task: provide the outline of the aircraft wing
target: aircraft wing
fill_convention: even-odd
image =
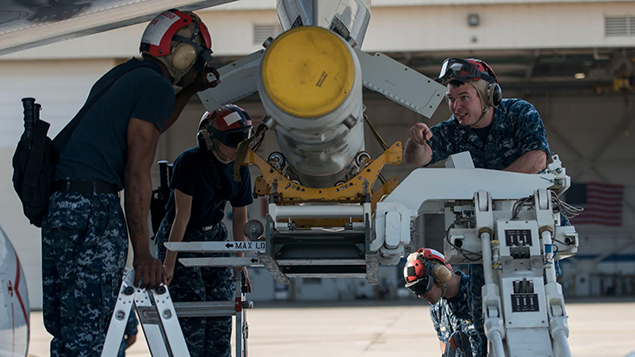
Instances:
[[[0,55],[54,42],[79,37],[148,21],[162,11],[174,8],[191,11],[230,2],[235,0],[132,0],[69,0],[65,1],[51,0],[0,0]]]
[[[0,356],[23,356],[27,355],[29,335],[29,312],[30,310],[26,282],[24,278],[24,272],[13,246],[2,229],[0,228],[0,308],[0,349]]]

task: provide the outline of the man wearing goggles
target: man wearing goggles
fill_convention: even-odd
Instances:
[[[430,304],[430,315],[439,339],[441,350],[445,352],[444,357],[456,356],[483,357],[487,356],[487,339],[484,332],[482,319],[474,319],[471,306],[476,303],[480,303],[480,286],[473,285],[470,281],[469,276],[460,271],[453,273],[451,265],[445,264],[444,255],[433,249],[426,249],[422,248],[408,256],[404,271],[405,287],[420,298],[425,298]],[[458,350],[465,354],[457,353]]]
[[[171,192],[166,208],[166,214],[156,234],[158,257],[163,260],[171,292],[173,301],[220,301],[233,299],[235,291],[231,268],[210,268],[186,267],[177,262],[177,252],[167,251],[163,242],[218,241],[229,241],[228,232],[222,220],[225,215],[226,201],[232,205],[232,228],[234,241],[245,241],[244,228],[247,221],[247,206],[253,202],[250,173],[246,165],[239,168],[241,182],[234,181],[234,167],[237,154],[237,145],[251,137],[252,123],[247,112],[235,105],[226,105],[214,111],[206,112],[201,119],[197,136],[198,146],[185,151],[175,160],[170,184]],[[191,356],[231,356],[231,317],[198,317],[194,318],[178,318]],[[243,272],[250,290],[251,286],[245,267],[233,268],[233,275]],[[204,257],[205,255],[193,253],[178,253],[178,258],[189,257]]]
[[[539,114],[531,104],[521,99],[503,99],[496,75],[489,65],[482,60],[472,59],[449,58],[444,61],[437,81],[447,86],[446,99],[453,117],[430,128],[424,123],[417,123],[409,129],[409,139],[405,147],[404,157],[406,162],[418,167],[427,166],[446,159],[451,155],[469,150],[475,167],[526,173],[537,173],[546,167],[546,159],[550,152],[545,129]]]

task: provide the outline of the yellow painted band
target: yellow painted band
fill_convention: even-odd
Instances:
[[[261,70],[264,88],[268,95],[276,106],[287,113],[298,117],[311,118],[324,115],[332,111],[342,104],[350,92],[354,81],[354,64],[352,56],[344,40],[329,30],[317,27],[303,26],[285,32],[273,41],[265,53]]]

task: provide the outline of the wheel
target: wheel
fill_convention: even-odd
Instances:
[[[285,158],[283,154],[279,152],[272,152],[268,157],[267,162],[271,165],[277,170],[281,171],[285,166],[286,162]]]
[[[247,222],[244,228],[244,232],[247,237],[252,241],[256,241],[264,232],[264,226],[259,220],[253,219]]]
[[[361,151],[356,155],[355,159],[355,163],[356,163],[358,167],[363,168],[367,166],[371,163],[372,159],[371,154],[366,151]]]

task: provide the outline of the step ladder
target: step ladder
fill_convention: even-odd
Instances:
[[[245,294],[248,290],[243,273],[236,281],[236,293],[234,301],[186,302],[173,302],[167,287],[163,283],[155,289],[146,290],[134,286],[135,270],[129,270],[124,277],[111,320],[102,352],[101,357],[116,357],[123,339],[125,328],[132,308],[134,307],[143,330],[152,357],[189,357],[190,355],[177,317],[208,317],[235,316],[235,357],[247,357],[247,349],[248,325],[246,321],[246,309],[253,308],[253,302],[246,300]]]

